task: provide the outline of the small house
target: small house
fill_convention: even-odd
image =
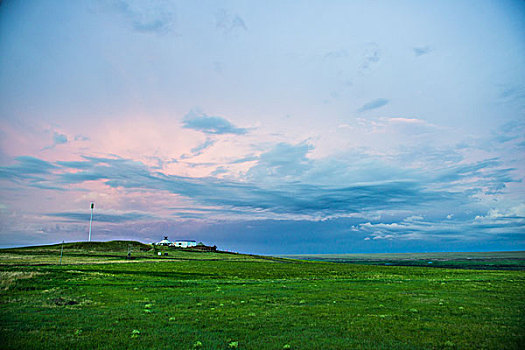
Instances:
[[[170,246],[174,244],[170,241],[169,241],[167,236],[164,236],[164,239],[159,242],[155,243],[155,245],[166,246]]]
[[[177,241],[173,242],[172,246],[183,248],[195,247],[197,245],[196,241],[192,240],[175,240]]]

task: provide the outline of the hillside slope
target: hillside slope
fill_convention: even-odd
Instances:
[[[136,241],[117,240],[104,242],[75,242],[38,246],[33,246],[16,248],[0,249],[0,265],[37,265],[103,263],[148,261],[171,260],[212,260],[289,262],[293,260],[281,258],[268,257],[227,252],[209,252],[167,247],[158,247]],[[127,257],[130,251],[130,258]]]

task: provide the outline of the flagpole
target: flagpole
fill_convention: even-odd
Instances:
[[[89,234],[88,241],[91,241],[91,237],[92,221],[93,215],[94,203],[91,203],[91,213],[89,229]]]

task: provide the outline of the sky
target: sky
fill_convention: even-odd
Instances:
[[[99,0],[93,1],[5,0],[0,3],[0,246],[4,247],[87,240],[91,202],[95,203],[92,240],[132,239],[148,243],[163,239],[193,239],[226,250],[264,254],[288,254],[525,250],[525,1],[324,1],[167,1]]]

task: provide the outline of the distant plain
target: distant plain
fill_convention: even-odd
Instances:
[[[501,252],[445,252],[423,253],[387,253],[365,254],[324,254],[282,255],[285,257],[306,260],[331,262],[379,265],[412,266],[422,266],[437,267],[471,269],[512,270],[525,270],[525,251],[505,251]]]

